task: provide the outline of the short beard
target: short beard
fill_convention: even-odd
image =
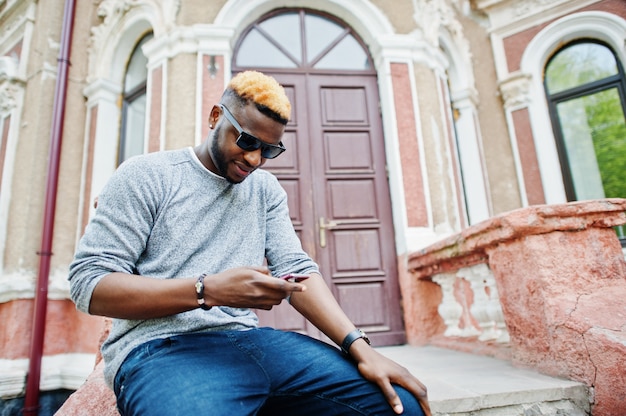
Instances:
[[[220,175],[230,183],[235,184],[240,183],[234,181],[227,176],[227,171],[228,167],[224,154],[221,149],[218,142],[219,140],[221,130],[221,126],[218,126],[213,133],[211,140],[210,150],[209,154],[214,164]]]

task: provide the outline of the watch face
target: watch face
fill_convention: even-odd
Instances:
[[[370,345],[371,345],[370,339],[369,338],[365,332],[361,330],[360,331],[361,334],[363,339]]]

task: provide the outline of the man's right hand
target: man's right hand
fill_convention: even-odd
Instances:
[[[307,289],[305,285],[272,277],[267,267],[239,267],[205,277],[204,282],[205,288],[204,292],[205,301],[208,306],[226,306],[242,308],[252,308],[269,310],[274,306],[279,304],[293,292],[301,292]]]

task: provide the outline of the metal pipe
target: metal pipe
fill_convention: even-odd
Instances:
[[[56,203],[63,128],[66,100],[69,62],[76,0],[66,0],[64,10],[59,57],[57,61],[57,76],[54,97],[49,152],[49,160],[44,211],[44,221],[42,233],[41,248],[39,252],[40,262],[35,297],[34,320],[32,333],[28,372],[23,414],[36,416],[39,412],[39,396],[40,382],[48,296],[48,287]]]

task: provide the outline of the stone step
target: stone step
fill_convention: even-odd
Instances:
[[[431,346],[418,347],[404,345],[376,348],[383,354],[405,366],[422,382],[427,386],[432,415],[443,416],[581,416],[590,414],[589,391],[582,383],[550,377],[530,370],[516,368],[509,361]]]

